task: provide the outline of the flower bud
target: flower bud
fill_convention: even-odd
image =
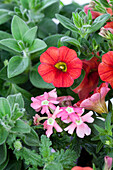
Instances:
[[[94,9],[96,5],[97,4],[93,1],[91,1],[88,6],[89,8],[93,8]]]
[[[110,38],[109,34],[109,30],[108,32],[103,26],[100,30],[99,35],[105,38],[109,39]]]
[[[22,147],[22,145],[20,141],[18,140],[14,142],[14,146],[15,150],[19,151]]]
[[[105,165],[104,170],[111,170],[113,158],[108,156],[106,156],[104,157],[105,163]]]

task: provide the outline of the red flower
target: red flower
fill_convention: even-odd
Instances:
[[[74,167],[70,170],[94,170],[90,167],[85,167],[75,166],[77,167]]]
[[[110,51],[108,52],[102,56],[102,63],[99,64],[98,70],[100,77],[102,80],[107,82],[111,84],[109,85],[111,85],[113,89],[113,51]]]
[[[68,47],[63,46],[59,48],[53,47],[48,48],[47,51],[46,51],[40,56],[40,60],[41,64],[39,65],[38,70],[39,73],[42,77],[45,82],[50,83],[54,83],[52,84],[56,87],[68,87],[72,85],[74,81],[74,79],[76,79],[80,76],[82,67],[82,62],[77,56],[76,52],[73,50],[68,48]]]
[[[109,22],[107,22],[107,24],[103,27],[107,30],[109,30],[113,35],[113,21]]]
[[[86,61],[88,60],[83,60],[83,69],[84,69],[86,73],[84,78],[80,85],[73,90],[73,91],[79,95],[80,100],[82,100],[86,98],[87,96],[88,98],[89,93],[94,90],[97,86],[99,78],[98,72],[98,68],[99,62],[97,58],[95,57],[91,58],[93,59]]]
[[[102,15],[104,14],[96,11],[92,11],[94,10],[88,6],[90,5],[86,5],[85,7],[84,5],[84,11],[87,15],[88,13],[88,11],[89,9],[92,15],[92,19],[94,19],[100,16],[101,15]]]

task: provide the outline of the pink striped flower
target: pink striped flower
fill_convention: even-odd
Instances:
[[[44,125],[44,129],[47,129],[46,133],[47,137],[51,137],[50,136],[53,132],[53,126],[55,128],[57,132],[62,132],[63,131],[61,127],[59,126],[55,120],[57,118],[57,114],[62,110],[58,108],[60,107],[58,106],[57,106],[52,116],[52,114],[49,115],[47,120],[45,121],[43,125]]]

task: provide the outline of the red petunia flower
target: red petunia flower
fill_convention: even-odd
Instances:
[[[45,82],[50,83],[54,83],[52,84],[56,87],[69,87],[73,84],[74,80],[75,79],[76,79],[80,76],[82,67],[82,62],[77,56],[76,52],[74,50],[67,48],[69,47],[63,46],[59,48],[53,47],[48,48],[47,51],[46,51],[40,56],[40,60],[41,64],[39,65],[38,70],[39,73],[42,77]]]
[[[99,78],[98,69],[98,67],[99,63],[100,63],[96,57],[91,58],[93,59],[86,61],[88,60],[83,60],[83,69],[85,70],[85,74],[86,73],[84,78],[80,85],[73,90],[76,94],[77,93],[80,99],[81,100],[86,99],[84,98],[88,97],[89,93],[93,91],[97,86]]]
[[[98,70],[100,77],[102,80],[107,82],[111,84],[109,85],[111,85],[113,89],[113,51],[110,51],[108,52],[102,56],[102,63],[99,64]]]
[[[75,166],[77,167],[74,167],[70,170],[94,170],[90,167],[85,167]]]
[[[107,30],[109,30],[113,35],[113,21],[109,22],[107,22],[107,24],[103,27]]]

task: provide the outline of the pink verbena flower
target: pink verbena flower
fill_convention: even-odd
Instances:
[[[51,137],[50,136],[53,132],[53,126],[55,128],[57,132],[62,132],[63,131],[61,127],[59,126],[55,120],[57,118],[57,114],[61,111],[59,108],[59,106],[57,106],[52,116],[52,114],[49,115],[47,120],[45,121],[43,125],[44,125],[44,129],[47,129],[46,133],[47,137]]]
[[[83,138],[84,138],[85,135],[87,135],[87,136],[91,134],[91,130],[86,123],[83,122],[86,122],[91,123],[95,120],[91,117],[93,114],[93,112],[92,111],[88,112],[88,113],[84,115],[79,117],[79,118],[74,121],[76,122],[74,122],[64,129],[66,132],[67,130],[69,134],[73,134],[73,133],[76,127],[76,133],[78,137]]]
[[[57,107],[53,104],[57,104],[60,102],[58,101],[57,100],[57,96],[54,89],[54,92],[52,89],[52,91],[48,93],[46,92],[44,92],[44,94],[40,96],[34,97],[36,98],[32,97],[31,100],[34,102],[30,104],[32,105],[30,106],[34,109],[35,109],[36,112],[39,112],[41,109],[41,114],[47,113],[45,114],[50,114],[49,108],[51,108],[53,110],[57,109],[55,108]]]
[[[61,107],[62,111],[57,115],[58,119],[60,116],[62,121],[67,120],[67,119],[73,121],[71,122],[75,122],[75,119],[77,119],[79,114],[80,116],[83,112],[83,109],[79,108],[71,107],[73,106],[69,106],[67,107]],[[76,113],[78,114],[75,114]]]
[[[105,97],[110,89],[109,87],[108,89],[108,83],[102,83],[101,86],[96,88],[93,95],[90,95],[92,96],[86,99],[81,102],[80,107],[84,108],[88,110],[92,110],[96,112],[101,114],[102,113],[106,113],[108,112],[105,102]]]
[[[58,97],[57,99],[59,102],[59,106],[71,106],[73,104],[70,102],[74,100],[75,99],[71,96],[60,96],[62,97]]]

